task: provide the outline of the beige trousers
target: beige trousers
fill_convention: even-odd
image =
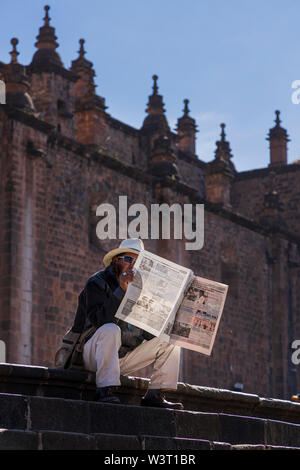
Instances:
[[[120,375],[129,375],[142,368],[154,363],[149,389],[176,389],[178,380],[180,356],[180,347],[165,343],[156,337],[148,341],[145,341],[132,351],[127,353],[123,358],[119,359],[118,355],[118,351],[121,345],[121,331],[118,325],[111,322],[100,327],[87,342],[84,346],[83,356],[85,369],[96,372],[96,386],[100,387],[117,386],[121,385],[120,379]]]

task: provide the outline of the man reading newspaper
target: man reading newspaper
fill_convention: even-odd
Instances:
[[[165,399],[164,390],[177,388],[180,354],[180,347],[167,343],[147,332],[116,318],[115,315],[129,285],[134,279],[135,275],[133,268],[140,251],[144,249],[142,240],[132,238],[121,242],[119,247],[107,253],[103,260],[105,269],[99,271],[89,278],[79,298],[78,312],[84,317],[83,331],[88,331],[92,327],[92,334],[87,340],[83,348],[83,360],[85,369],[96,372],[96,400],[105,403],[120,403],[119,398],[113,395],[113,388],[121,385],[120,375],[129,375],[136,371],[153,363],[153,370],[147,392],[141,401],[141,405],[165,408],[183,409],[182,403],[170,403]]]

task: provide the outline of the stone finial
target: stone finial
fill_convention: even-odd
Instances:
[[[270,142],[270,165],[283,165],[287,164],[287,144],[290,140],[286,130],[281,127],[280,112],[281,111],[277,110],[275,112],[276,117],[274,121],[275,122],[275,126],[269,130],[268,135],[266,139]]]
[[[230,146],[226,139],[225,128],[225,123],[220,124],[221,130],[220,140],[216,142],[217,147],[214,160],[206,164],[206,175],[205,179],[206,185],[206,196],[209,201],[222,204],[230,208],[231,206],[231,195],[232,183],[236,174],[236,170],[234,165],[231,160],[232,156]]]
[[[16,48],[16,47],[19,42],[17,38],[12,38],[11,41],[10,41],[13,47],[12,51],[10,52],[11,58],[11,64],[18,63],[18,61],[17,57],[19,54],[19,53]]]
[[[72,61],[71,67],[71,71],[77,74],[81,77],[81,81],[85,83],[84,87],[90,94],[94,94],[96,86],[94,82],[95,72],[93,68],[93,63],[86,59],[84,56],[86,53],[84,46],[85,40],[80,38],[79,43],[80,45],[78,53],[79,55],[77,59]],[[80,94],[85,94],[81,88]]]
[[[223,144],[226,140],[225,127],[226,126],[225,123],[221,123],[220,125],[221,129],[221,141]]]
[[[198,132],[195,120],[189,115],[190,110],[188,106],[189,102],[188,98],[183,100],[184,103],[183,116],[177,120],[177,128],[176,128],[178,135],[179,140],[178,144],[178,148],[184,152],[192,155],[196,155],[195,154],[196,132]]]
[[[75,69],[74,70],[75,73],[78,73],[79,69],[84,69],[87,71],[92,71],[93,69],[93,63],[88,60],[84,57],[86,53],[86,51],[84,47],[85,41],[85,39],[79,39],[79,44],[80,44],[78,52],[78,58],[72,61],[71,70]],[[95,76],[95,72],[93,71],[92,75]]]
[[[158,76],[154,74],[152,77],[153,81],[153,95],[157,95],[158,93],[158,86],[157,84]]]
[[[58,47],[58,43],[56,41],[57,38],[55,34],[55,30],[50,24],[49,9],[51,8],[47,5],[44,7],[45,11],[45,15],[43,19],[44,21],[44,25],[40,28],[39,33],[37,37],[38,40],[35,44],[37,48],[56,49]]]
[[[50,7],[47,4],[44,8],[45,12],[44,20],[44,24],[39,29],[39,33],[37,37],[37,41],[35,44],[38,50],[34,54],[31,64],[33,66],[38,66],[42,67],[48,64],[53,64],[57,66],[64,66],[59,55],[55,50],[59,45],[56,40],[55,29],[50,25],[50,21],[49,12]]]
[[[13,107],[18,108],[30,113],[35,112],[35,108],[32,100],[29,94],[30,90],[26,68],[25,66],[19,63],[17,57],[19,54],[16,47],[19,42],[17,38],[13,37],[10,42],[12,46],[12,51],[10,52],[11,60],[9,64],[3,64],[1,72],[2,72],[2,76],[6,86],[6,104]]]
[[[153,85],[152,87],[153,91],[149,98],[147,105],[146,111],[148,115],[144,120],[142,130],[148,132],[153,133],[157,131],[161,134],[170,131],[169,126],[166,118],[164,113],[165,113],[163,98],[158,92],[158,84],[157,86],[158,77],[155,73],[152,77],[153,81]]]
[[[84,39],[80,39],[79,42],[80,44],[80,48],[78,52],[79,54],[79,58],[84,58],[84,56],[86,52],[84,49],[84,45],[85,41]]]
[[[275,121],[274,119],[275,125],[272,129],[271,128],[268,135],[267,140],[269,140],[273,138],[276,138],[285,140],[286,142],[290,140],[288,137],[287,131],[283,128],[282,128],[280,124],[281,124],[280,115],[280,111],[278,110],[275,111],[276,116]]]
[[[45,17],[43,18],[44,20],[44,26],[49,26],[50,22],[49,12],[50,6],[46,5],[47,6],[44,6],[45,13]]]
[[[94,78],[96,74],[93,67],[93,63],[85,58],[86,51],[84,47],[85,41],[84,39],[79,39],[79,45],[78,55],[77,59],[72,61],[70,70],[75,73],[78,77],[77,81],[74,88],[76,100],[76,108],[79,109],[97,108],[103,110],[107,109],[104,98],[96,94],[96,89],[97,85],[95,83]]]
[[[152,86],[153,91],[152,95],[149,96],[149,99],[146,111],[149,114],[161,114],[165,112],[164,109],[163,99],[161,95],[158,94],[158,86],[157,84],[158,78],[157,74],[152,76],[153,82],[153,88]]]
[[[184,99],[184,107],[183,111],[184,113],[184,117],[188,117],[189,115],[189,111],[190,111],[188,107],[189,101],[188,99]]]
[[[228,143],[226,139],[225,128],[225,123],[221,123],[220,125],[221,129],[221,135],[220,133],[221,138],[220,140],[216,142],[217,150],[216,148],[215,154],[215,158],[217,159],[228,160],[233,157],[232,156],[229,141]]]

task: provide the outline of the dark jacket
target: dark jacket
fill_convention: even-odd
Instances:
[[[154,336],[132,325],[130,325],[115,317],[115,314],[125,294],[119,285],[118,281],[112,270],[111,264],[106,269],[98,271],[89,278],[84,288],[78,298],[78,305],[72,331],[78,333],[84,332],[92,327],[98,328],[107,323],[116,323],[121,329],[121,336],[122,346],[119,352],[120,357],[124,356],[127,352],[132,350],[144,341],[153,338]]]

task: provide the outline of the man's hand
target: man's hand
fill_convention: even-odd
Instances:
[[[135,272],[130,269],[126,270],[120,274],[119,279],[119,283],[121,288],[126,292],[128,285],[134,280]]]

